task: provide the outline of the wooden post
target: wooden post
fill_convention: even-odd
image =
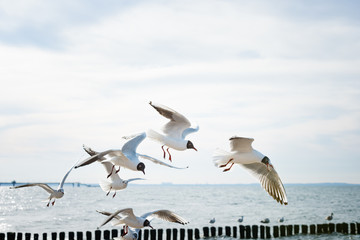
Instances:
[[[92,233],[90,231],[86,231],[86,240],[92,240]]]
[[[30,240],[31,238],[31,233],[25,233],[25,240]]]
[[[342,222],[343,228],[343,232],[344,234],[348,234],[349,232],[349,224],[344,222],[343,224]]]
[[[101,240],[101,230],[95,230],[95,240]]]
[[[163,240],[163,231],[164,233],[163,229],[159,229],[158,228],[157,233],[158,238],[156,239],[160,240]]]
[[[83,232],[78,231],[76,235],[77,235],[77,240],[83,240]]]
[[[203,233],[205,238],[209,237],[209,227],[203,227]]]
[[[15,232],[8,232],[7,235],[7,240],[15,240],[15,236],[16,236]]]
[[[177,240],[178,233],[178,229],[174,228],[172,230],[173,236],[173,240]]]
[[[34,240],[38,240],[39,239],[39,235],[40,234],[36,233],[34,235]]]
[[[303,234],[308,234],[308,226],[306,225],[302,225],[301,228],[302,229],[301,232]]]
[[[188,240],[193,240],[193,229],[187,229],[187,232]]]
[[[265,238],[265,226],[264,225],[260,225],[260,238],[263,239]]]
[[[291,225],[287,225],[286,229],[287,227],[287,236],[292,236],[293,234],[293,226]]]
[[[51,238],[52,240],[56,240],[57,238],[57,233],[56,232],[52,232],[51,234]]]
[[[180,231],[180,240],[184,240],[185,238],[185,229],[181,228]]]
[[[24,235],[20,232],[18,232],[16,238],[18,240],[22,240],[22,235]]]
[[[166,229],[166,240],[171,240],[171,234],[172,236],[171,232],[171,229]]]
[[[310,227],[310,234],[316,234],[316,226],[313,224],[311,224]]]
[[[118,230],[116,229],[112,229],[111,232],[111,237],[112,239],[116,237],[118,237]]]
[[[137,240],[142,240],[143,236],[142,238],[143,231],[141,228],[138,233],[138,237]],[[123,233],[123,228],[120,233],[121,236]]]
[[[109,240],[110,238],[110,231],[108,230],[104,230],[103,232],[103,236],[105,240]]]
[[[233,226],[233,237],[236,238],[237,238],[237,227],[235,226]]]
[[[74,240],[75,239],[74,235],[75,236],[74,232],[69,232],[68,235],[69,240]]]
[[[343,225],[339,223],[337,223],[336,226],[336,232],[341,233],[343,232],[342,227],[343,229]]]
[[[144,232],[143,237],[144,240],[149,240],[149,229],[144,229],[143,234]]]
[[[223,228],[222,227],[218,227],[218,236],[222,236],[223,234]]]
[[[211,238],[212,237],[216,237],[216,228],[214,227],[210,227]]]
[[[258,226],[256,225],[252,225],[252,237],[254,238],[258,238]]]
[[[156,229],[150,229],[150,240],[156,240]]]
[[[329,224],[323,224],[323,230],[322,228],[323,232],[323,233],[328,234],[329,232]]]
[[[271,236],[270,229],[272,229],[268,226],[265,227],[266,231],[266,238],[271,238]]]
[[[329,233],[331,233],[335,232],[335,224],[333,223],[329,223]]]
[[[356,234],[356,224],[354,223],[350,223],[350,234]]]
[[[0,233],[0,240],[5,240],[5,233]]]
[[[317,226],[317,234],[322,234],[323,232],[323,226],[324,225],[320,224],[315,225]]]
[[[282,237],[286,236],[286,229],[285,225],[280,225],[280,236]]]
[[[360,223],[356,223],[357,229],[357,234],[360,234]]]
[[[273,226],[273,236],[274,238],[278,238],[279,236],[279,226]]]
[[[250,225],[246,225],[245,228],[245,235],[247,239],[250,239],[251,237],[251,229]]]
[[[298,226],[300,225],[294,225],[294,233],[295,235],[299,234],[300,227]]]
[[[42,239],[45,240],[47,240],[47,233],[43,233],[42,235]]]
[[[197,228],[195,228],[195,239],[200,239],[200,230]]]
[[[59,239],[61,240],[65,240],[65,232],[60,232],[59,235]]]
[[[231,230],[230,226],[225,226],[225,235],[227,236],[231,236]]]
[[[243,239],[245,238],[245,227],[243,225],[239,225],[240,238]]]

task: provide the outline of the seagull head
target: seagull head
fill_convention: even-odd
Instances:
[[[193,149],[197,151],[197,149],[196,149],[191,141],[188,141],[187,144],[187,149]]]
[[[140,171],[142,171],[145,175],[145,164],[142,162],[140,162],[137,166],[137,170]]]
[[[273,168],[273,166],[270,160],[266,155],[261,161],[263,163],[267,165],[268,168],[269,166]]]
[[[146,226],[150,227],[152,229],[154,228],[150,225],[150,221],[146,219],[145,220],[143,224],[145,228]]]

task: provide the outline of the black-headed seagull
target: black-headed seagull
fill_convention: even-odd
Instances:
[[[142,178],[134,178],[125,180],[121,179],[119,175],[114,168],[114,165],[110,162],[102,162],[100,161],[105,160],[105,158],[97,160],[104,166],[104,167],[108,175],[106,176],[110,176],[110,181],[101,181],[99,184],[101,188],[104,192],[107,192],[107,196],[109,195],[111,191],[114,191],[113,198],[115,197],[116,193],[116,191],[125,189],[127,186],[129,182],[137,180],[145,180]],[[88,147],[84,145],[83,148],[90,156],[94,156],[95,155],[99,153],[95,151]]]
[[[135,171],[142,171],[145,175],[145,164],[139,160],[139,157],[152,161],[154,163],[173,168],[180,169],[184,168],[179,168],[165,163],[149,156],[137,153],[136,150],[138,146],[146,137],[146,132],[139,134],[135,135],[129,140],[124,144],[121,150],[107,150],[96,154],[86,159],[74,167],[76,168],[91,164],[96,161],[106,162],[110,162],[114,165],[122,167]],[[111,175],[112,171],[110,171],[109,178]],[[115,172],[117,173],[120,169]]]
[[[65,175],[62,179],[58,186],[58,187],[56,190],[52,188],[47,184],[43,183],[35,183],[27,184],[11,187],[11,189],[15,189],[19,188],[28,187],[38,186],[42,188],[50,194],[47,200],[46,201],[48,200],[47,207],[49,207],[51,200],[54,199],[52,203],[53,206],[55,204],[55,200],[58,199],[62,198],[64,195],[64,191],[63,187],[66,179],[74,167],[75,165],[70,168],[70,169]]]
[[[169,155],[169,160],[172,161],[171,156],[169,149],[170,148],[182,151],[188,149],[193,149],[197,151],[193,144],[190,140],[186,140],[185,138],[188,134],[199,131],[199,125],[195,128],[191,128],[191,123],[186,117],[170,108],[160,104],[156,104],[150,101],[150,105],[160,113],[160,114],[171,121],[165,124],[162,128],[163,134],[161,134],[151,129],[147,132],[149,137],[160,142],[162,145],[162,149],[164,154],[164,158],[166,157],[166,153],[163,146],[168,146],[167,151]]]
[[[103,226],[112,220],[115,220],[111,223],[114,225],[124,225],[123,227],[124,231],[124,235],[128,233],[128,228],[130,227],[136,229],[140,229],[146,227],[154,228],[149,224],[154,218],[158,218],[170,222],[178,223],[184,225],[189,222],[177,214],[171,211],[167,210],[159,210],[146,213],[139,217],[134,215],[132,208],[126,208],[117,211],[108,216],[108,217],[99,227],[99,228]],[[100,211],[97,212],[101,213],[107,216],[107,214]]]
[[[279,203],[287,205],[288,202],[285,189],[280,178],[274,168],[269,158],[256,150],[252,148],[252,142],[255,140],[251,138],[239,137],[235,136],[230,138],[230,144],[231,152],[229,152],[219,149],[215,151],[213,158],[215,165],[220,168],[223,168],[229,165],[231,166],[223,170],[225,172],[230,170],[235,163],[240,165],[246,169],[251,173],[257,178],[258,178],[263,188]]]

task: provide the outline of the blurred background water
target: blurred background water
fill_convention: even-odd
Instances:
[[[35,233],[67,231],[94,231],[106,218],[95,210],[103,210],[111,212],[119,209],[132,207],[136,215],[141,215],[147,212],[162,209],[166,209],[176,212],[190,222],[185,228],[201,228],[205,226],[237,226],[240,216],[244,216],[243,225],[261,225],[260,221],[265,218],[271,219],[267,226],[280,225],[278,219],[284,216],[284,224],[319,224],[327,222],[324,218],[334,212],[333,223],[348,222],[360,222],[360,185],[313,185],[309,184],[299,185],[285,185],[288,196],[289,204],[285,206],[281,205],[271,198],[258,184],[242,185],[147,185],[129,184],[128,188],[122,191],[118,191],[114,199],[112,193],[108,196],[98,187],[72,187],[72,185],[65,185],[65,194],[63,198],[57,200],[54,206],[46,207],[47,202],[41,202],[49,196],[43,189],[36,187],[17,189],[11,189],[7,186],[0,187],[0,232],[26,232]],[[156,219],[152,221],[153,228],[175,228],[184,226]],[[359,235],[355,236],[332,235],[316,236],[317,239],[358,239]],[[314,236],[295,236],[288,239],[314,239]],[[112,225],[108,224],[101,229],[113,229]],[[211,218],[216,220],[214,224],[208,223]]]

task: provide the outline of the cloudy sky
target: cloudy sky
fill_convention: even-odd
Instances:
[[[193,124],[201,126],[199,132],[188,135],[199,151],[172,151],[173,165],[190,167],[186,170],[176,170],[145,162],[147,171],[145,183],[252,183],[258,181],[238,166],[225,174],[213,165],[212,154],[217,147],[229,150],[229,138],[234,135],[254,138],[253,147],[270,157],[284,183],[340,182],[360,183],[360,18],[358,12],[360,5],[358,1],[218,1],[62,1],[26,0],[20,1],[0,1],[0,164],[0,181],[15,181],[58,182],[76,161],[86,158],[81,146],[85,144],[97,150],[120,149],[124,142],[122,136],[141,132],[151,128],[158,129],[167,121],[147,103],[152,101],[166,105],[185,115]],[[105,171],[99,163],[73,171],[67,180],[94,183],[105,177]],[[162,159],[161,145],[147,138],[138,148],[138,152]],[[121,178],[141,177],[142,173],[128,170],[120,170]]]

